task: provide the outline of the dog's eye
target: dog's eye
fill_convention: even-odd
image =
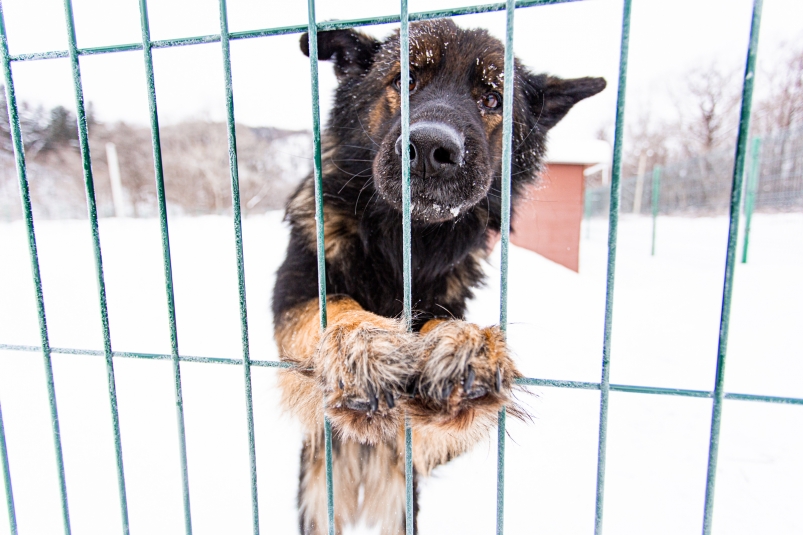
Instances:
[[[416,79],[411,72],[409,79],[409,83],[408,87],[410,92],[414,91],[416,84]],[[401,91],[401,73],[394,78],[393,85],[398,91]]]
[[[500,108],[502,100],[500,95],[496,92],[492,92],[487,94],[483,95],[481,102],[484,107],[492,110]]]

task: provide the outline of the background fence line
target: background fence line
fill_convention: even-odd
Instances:
[[[660,215],[707,215],[728,213],[734,157],[734,148],[725,148],[684,160],[663,164],[657,208]],[[748,155],[749,164],[745,167],[749,174],[755,166],[755,180],[748,184],[747,197],[753,196],[752,209],[765,212],[803,211],[803,127],[797,127],[764,136],[753,136],[753,143],[761,139],[758,150],[753,145]],[[609,211],[610,185],[590,187],[586,189],[586,217],[604,217]],[[638,177],[630,177],[622,181],[622,212],[631,213],[636,202],[635,196]],[[648,216],[652,209],[656,185],[645,178],[642,193],[639,214]]]

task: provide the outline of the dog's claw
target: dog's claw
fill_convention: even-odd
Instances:
[[[497,367],[496,372],[496,378],[495,389],[498,394],[501,390],[502,386],[502,382],[501,369]]]
[[[450,382],[443,387],[442,394],[442,398],[447,400],[450,396],[453,388],[453,384]]]
[[[395,404],[395,400],[394,399],[393,394],[388,391],[385,391],[385,400],[387,404],[389,409],[390,409],[394,408]]]
[[[344,384],[341,378],[339,381],[339,386],[340,390],[343,390],[344,388]]]
[[[378,399],[375,391],[373,386],[368,382],[367,388],[367,392],[369,399],[370,406],[371,412],[376,412],[378,409]]]
[[[475,373],[472,367],[469,364],[468,369],[468,373],[464,383],[464,391],[468,392],[470,391],[475,378]]]
[[[362,412],[367,412],[371,409],[371,404],[367,401],[356,399],[348,399],[345,403],[346,407],[352,410]]]

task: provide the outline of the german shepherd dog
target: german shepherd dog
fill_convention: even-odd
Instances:
[[[405,533],[404,419],[408,414],[413,431],[413,460],[416,479],[471,448],[496,425],[498,411],[505,405],[514,416],[522,414],[510,394],[518,373],[498,326],[482,327],[463,321],[467,301],[483,279],[482,260],[489,256],[489,237],[501,229],[502,108],[513,105],[512,203],[536,179],[548,130],[561,120],[574,104],[605,89],[603,78],[564,79],[530,72],[516,61],[514,81],[504,80],[504,45],[483,30],[466,30],[446,19],[410,24],[410,79],[400,80],[400,40],[398,30],[382,42],[352,29],[318,33],[318,60],[332,60],[339,85],[322,144],[322,162],[328,326],[322,334],[319,327],[314,182],[311,176],[302,182],[288,203],[286,217],[291,229],[286,259],[278,271],[273,297],[275,336],[281,359],[294,367],[279,372],[284,406],[300,419],[305,430],[298,497],[301,533],[321,535],[328,530],[324,451],[324,406],[332,425],[333,479],[336,533],[361,518],[380,527],[382,535],[397,535]],[[410,122],[413,332],[402,319],[403,283],[400,84],[410,84]],[[504,83],[515,83],[513,102],[502,102]],[[300,39],[302,52],[310,55],[306,33]]]

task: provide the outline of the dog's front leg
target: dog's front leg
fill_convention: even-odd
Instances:
[[[322,424],[322,406],[325,397],[327,414],[341,439],[371,444],[395,440],[402,420],[396,402],[417,369],[410,351],[416,336],[407,332],[402,322],[365,311],[351,298],[331,297],[328,304],[328,328],[321,334],[317,299],[284,313],[275,332],[282,359],[293,363],[296,368],[283,371],[280,379],[284,404],[299,416],[310,432]]]
[[[414,459],[418,470],[424,473],[466,451],[479,441],[488,436],[488,431],[496,424],[498,410],[507,405],[516,415],[519,411],[512,402],[511,391],[515,378],[521,376],[510,357],[501,330],[496,326],[484,328],[461,320],[431,320],[422,329],[418,349],[419,374],[416,397],[408,403],[414,426]]]

